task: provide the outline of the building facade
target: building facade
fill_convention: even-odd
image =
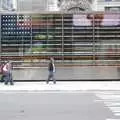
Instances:
[[[17,11],[20,12],[27,12],[25,11],[30,12],[36,12],[43,11],[41,12],[48,11],[58,11],[58,4],[57,6],[58,0],[17,0]]]
[[[63,11],[77,12],[84,11],[91,11],[92,9],[92,2],[94,1],[90,0],[59,0],[59,2],[60,10]]]
[[[97,3],[97,11],[114,11],[117,12],[115,11],[119,12],[120,10],[120,0],[98,0]]]
[[[47,8],[47,0],[17,0],[17,11],[20,12],[27,12],[25,11],[29,12],[36,11],[34,12],[39,11],[45,11]]]
[[[48,0],[47,7],[47,11],[59,11],[60,10],[58,4],[59,3],[58,0]]]
[[[15,11],[16,9],[16,1],[14,0],[0,0],[0,11]]]

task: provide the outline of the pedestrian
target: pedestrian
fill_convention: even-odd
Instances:
[[[52,57],[51,56],[50,61],[48,67],[49,75],[48,73],[48,78],[46,82],[47,82],[47,85],[49,83],[50,79],[52,79],[54,84],[56,84],[56,81],[54,76],[55,70],[54,58]]]
[[[8,83],[9,81],[11,85],[14,85],[12,75],[12,65],[10,61],[8,61],[4,66],[3,68],[5,76],[4,79],[5,85],[9,84]]]
[[[0,82],[4,82],[5,74],[3,68],[5,64],[6,63],[2,63],[0,67],[1,71],[1,78]]]

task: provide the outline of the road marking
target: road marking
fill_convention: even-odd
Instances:
[[[109,107],[115,106],[118,107],[119,106],[120,108],[120,103],[116,103],[116,101],[114,102],[103,102]],[[117,100],[117,102],[118,102],[118,101]]]
[[[115,113],[115,116],[120,116],[120,113]]]
[[[119,107],[111,106],[113,107],[108,107],[113,113],[120,112],[120,107]]]
[[[114,114],[114,117],[117,117],[117,119],[114,118],[109,118],[105,120],[120,120],[120,118],[118,119],[118,117],[120,117],[120,92],[114,92],[114,91],[111,92],[110,90],[109,92],[99,92],[99,93],[96,93],[96,95],[98,98],[96,101],[98,101],[98,102],[103,102],[107,108],[108,107],[113,113]]]
[[[23,93],[27,94],[28,92],[28,94],[31,93],[37,93],[35,94],[39,93],[44,94],[49,93],[53,94],[51,93],[65,94],[63,93],[67,94],[76,93],[76,94],[83,93],[88,93],[84,91],[76,91],[72,90],[74,91],[70,90],[72,91],[66,90],[21,90],[23,91],[19,90],[15,91],[13,90],[7,91],[9,90],[5,91],[0,91],[0,94],[10,94]]]
[[[116,119],[109,118],[107,119],[105,120],[120,120],[120,119]]]

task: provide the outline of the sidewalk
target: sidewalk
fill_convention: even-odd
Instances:
[[[0,92],[7,92],[5,91],[14,92],[12,91],[17,92],[47,92],[62,91],[79,91],[94,90],[120,90],[120,82],[58,82],[55,84],[54,85],[51,81],[49,84],[47,84],[44,82],[15,82],[15,84],[13,86],[9,85],[4,85],[4,83],[1,83],[0,86]]]

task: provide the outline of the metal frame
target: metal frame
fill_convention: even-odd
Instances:
[[[61,14],[62,16],[61,15],[62,19],[62,62],[64,62],[64,19],[63,14]]]
[[[2,45],[1,42],[2,44],[1,39],[1,13],[0,15],[0,62],[1,60],[2,47]]]
[[[95,43],[95,23],[94,19],[95,21],[94,16],[93,14],[93,27],[92,25],[93,29],[93,64],[96,64],[96,59],[95,58],[96,54]]]

